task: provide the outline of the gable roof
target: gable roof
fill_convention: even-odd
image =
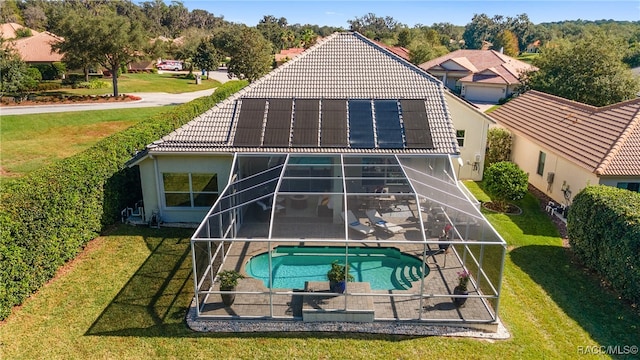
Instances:
[[[63,55],[54,51],[51,46],[54,43],[62,40],[62,38],[45,31],[46,32],[39,33],[30,37],[22,38],[12,41],[14,47],[20,55],[23,61],[28,62],[57,62],[62,61]]]
[[[284,64],[162,139],[151,144],[148,149],[151,153],[263,151],[265,147],[271,152],[364,152],[458,154],[458,150],[451,119],[444,95],[444,89],[441,83],[430,75],[357,33],[344,32],[331,35],[293,59]],[[350,121],[344,111],[349,104],[367,109],[366,103],[373,104],[375,100],[390,100],[399,107],[418,103],[424,116],[423,125],[432,141],[432,146],[419,147],[409,146],[408,135],[412,138],[423,136],[425,132],[400,128],[402,145],[391,149],[380,145],[379,138],[370,146],[356,146],[353,141],[324,147],[321,139],[332,132],[324,132],[324,115],[337,114],[335,118],[345,138],[360,130],[356,127],[349,128]],[[318,146],[299,147],[294,144],[296,128],[295,121],[302,114],[297,113],[298,105],[311,107],[320,124],[315,127],[316,136],[320,139]],[[271,103],[279,107],[286,107],[290,114],[281,115],[279,129],[288,135],[289,142],[273,146],[266,146]],[[239,129],[250,129],[257,127],[263,139],[252,145],[239,146],[245,142],[238,140]],[[251,119],[260,118],[255,124],[239,124],[250,111],[258,111]],[[372,105],[368,105],[368,126],[376,122]],[[341,110],[333,113],[327,112],[335,105]],[[405,126],[396,113],[396,123]],[[417,100],[410,104],[404,100]]]
[[[517,97],[488,115],[493,118],[500,124],[512,130],[584,168],[598,175],[613,176],[640,176],[640,98],[602,107],[595,107],[548,94],[532,90]]]
[[[519,83],[519,76],[521,72],[531,70],[537,70],[534,66],[501,53],[493,50],[472,50],[465,49],[452,52],[419,65],[419,67],[428,71],[442,71],[446,70],[455,71],[462,71],[457,67],[462,67],[472,73],[461,79],[461,81],[476,82],[480,80],[484,82],[511,84],[515,84]],[[482,77],[473,77],[478,73],[482,73]],[[487,74],[487,70],[491,70],[491,74]]]
[[[0,36],[4,39],[12,39],[16,38],[16,32],[17,30],[25,28],[25,27],[19,24],[15,23],[5,23],[0,25]],[[31,32],[32,36],[35,35],[39,34],[39,32],[35,30],[31,29],[29,29]]]

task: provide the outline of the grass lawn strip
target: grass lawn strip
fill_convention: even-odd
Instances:
[[[57,113],[3,116],[0,125],[0,140],[2,144],[0,165],[3,171],[2,176],[20,176],[46,165],[56,160],[68,157],[89,148],[103,138],[128,128],[136,123],[153,115],[172,110],[172,107],[157,107],[122,109],[101,110]]]
[[[0,352],[6,359],[49,358],[54,359],[115,358],[186,358],[247,359],[318,358],[362,359],[468,358],[569,359],[578,355],[578,346],[634,345],[640,343],[639,316],[599,286],[598,282],[573,264],[546,214],[540,210],[535,199],[529,195],[518,203],[527,219],[487,213],[487,217],[510,244],[511,249],[506,261],[500,315],[513,337],[507,340],[494,341],[440,337],[411,337],[403,336],[333,333],[266,333],[232,334],[198,333],[189,330],[184,324],[184,314],[191,301],[193,290],[188,241],[191,231],[182,229],[154,229],[118,226],[110,233],[93,241],[90,248],[61,275],[45,286],[0,326]],[[485,196],[475,182],[466,184],[479,199]],[[610,358],[604,354],[589,358]]]

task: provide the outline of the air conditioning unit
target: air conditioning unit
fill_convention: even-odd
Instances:
[[[548,172],[547,177],[547,183],[549,184],[553,183],[555,174],[554,172]]]

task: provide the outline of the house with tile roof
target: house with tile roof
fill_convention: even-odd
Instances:
[[[62,38],[49,32],[45,31],[46,32],[37,33],[29,37],[12,40],[11,45],[16,49],[22,60],[30,64],[61,62],[63,55],[53,50],[51,45],[62,40]]]
[[[303,48],[297,48],[293,47],[295,48],[283,49],[279,52],[280,53],[275,54],[275,58],[276,66],[279,66],[297,56],[306,50]]]
[[[200,223],[191,240],[196,291],[193,313],[197,319],[282,318],[315,321],[347,321],[350,316],[366,322],[389,319],[484,326],[496,326],[500,284],[506,244],[481,214],[479,204],[457,180],[460,151],[444,85],[429,74],[358,33],[348,32],[333,34],[168,135],[152,143],[127,164],[139,167],[146,219],[152,223]],[[250,256],[272,251],[285,251],[279,245],[295,245],[295,254],[321,249],[342,254],[363,251],[362,246],[410,251],[412,257],[420,259],[416,269],[397,270],[389,285],[398,292],[362,285],[362,292],[375,291],[389,303],[379,310],[366,300],[366,309],[319,313],[300,309],[286,311],[294,290],[308,288],[311,277],[297,276],[303,283],[271,285],[246,268]],[[435,295],[450,299],[457,279],[454,269],[472,268],[474,295],[461,313],[453,307],[425,314],[420,302]],[[236,269],[246,274],[236,295],[249,307],[235,305],[232,316],[221,303],[218,282],[212,282],[220,269]],[[420,285],[430,271],[422,265],[442,241],[454,243],[447,258],[439,257],[432,260],[450,266],[441,274],[432,274],[432,289]],[[275,282],[277,269],[269,265],[263,269]],[[405,310],[392,312],[396,304]],[[343,307],[343,301],[329,305]]]
[[[534,66],[503,54],[494,50],[469,50],[465,49],[455,51],[419,65],[423,69],[442,81],[445,86],[469,101],[476,102],[496,103],[502,98],[506,98],[512,95],[520,84],[520,77],[523,72],[537,70]]]
[[[4,40],[15,39],[17,36],[17,31],[22,30],[20,29],[25,29],[25,27],[19,24],[9,22],[11,23],[8,23],[0,24],[0,35]],[[39,32],[32,29],[28,29],[30,30],[32,35],[37,35]]]
[[[575,194],[588,185],[600,184],[639,191],[640,185],[640,98],[601,107],[596,107],[540,92],[531,90],[521,95],[489,114],[499,125],[510,130],[514,135],[512,154],[512,160],[529,174],[529,183],[548,194],[551,198],[560,203],[569,204]]]

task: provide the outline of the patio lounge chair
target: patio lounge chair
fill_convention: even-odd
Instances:
[[[371,209],[366,211],[366,214],[372,225],[373,225],[377,228],[390,233],[395,234],[404,232],[404,229],[402,227],[384,220],[379,213],[375,210]]]
[[[362,234],[366,236],[373,234],[375,231],[375,229],[369,226],[363,224],[359,222],[359,221],[356,217],[351,210],[347,210],[346,214],[342,211],[342,216],[348,224],[349,228]]]

